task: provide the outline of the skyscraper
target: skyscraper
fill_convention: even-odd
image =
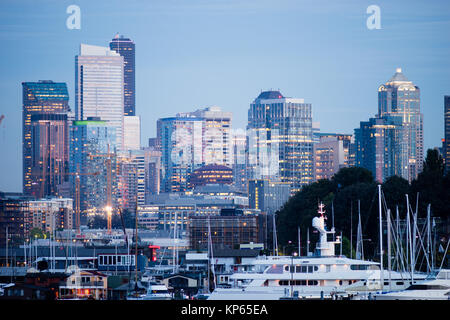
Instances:
[[[177,114],[177,117],[195,117],[203,120],[202,156],[205,165],[214,164],[219,164],[231,167],[232,163],[232,153],[231,149],[232,145],[231,135],[232,117],[232,113],[223,111],[217,106],[212,106],[192,112],[182,113]]]
[[[329,137],[325,136],[320,138],[320,142],[314,144],[314,180],[316,181],[322,179],[331,179],[333,175],[337,173],[341,168],[346,166],[345,163],[345,154],[344,150],[343,141],[334,136]]]
[[[91,214],[102,214],[104,209],[107,205],[108,197],[111,196],[111,202],[114,208],[117,196],[116,167],[116,160],[114,156],[110,157],[107,153],[112,154],[116,151],[115,143],[116,143],[115,126],[109,126],[108,122],[95,118],[90,117],[86,120],[74,121],[70,131],[70,149],[71,153],[70,162],[70,172],[75,173],[80,173],[80,182],[78,187],[75,175],[71,175],[72,193],[75,200],[77,199],[77,192],[79,192],[80,210],[81,224],[87,223],[87,216]],[[107,162],[109,156],[111,160],[111,165],[109,169]],[[111,193],[108,195],[109,183],[110,181]]]
[[[162,172],[161,183],[161,192],[178,192],[188,190],[189,174],[204,164],[203,159],[203,119],[194,117],[172,117],[158,119],[157,126],[157,132],[158,144],[161,148],[161,168]]]
[[[115,51],[121,55],[124,59],[124,112],[123,110],[125,116],[135,116],[135,45],[133,41],[118,34],[116,36],[111,40],[110,45],[110,49]]]
[[[404,145],[403,135],[404,129],[402,126],[402,119],[398,117],[385,117],[381,118],[370,118],[369,121],[361,122],[359,128],[355,129],[355,166],[363,167],[371,171],[375,180],[381,183],[387,178],[394,175],[398,175],[407,165],[403,156],[402,149]]]
[[[246,133],[243,129],[232,130],[232,159],[233,161],[232,166],[233,172],[234,186],[241,191],[247,193],[248,191],[247,173],[246,166],[246,161],[247,139]]]
[[[64,174],[67,170],[68,160],[68,138],[67,115],[70,110],[68,103],[69,97],[67,87],[65,83],[56,83],[52,81],[40,81],[38,82],[23,82],[23,163],[23,191],[25,195],[40,197],[51,195],[56,195],[57,186],[62,183],[65,178]]]
[[[310,103],[305,103],[303,99],[286,98],[278,91],[264,91],[250,105],[248,113],[248,169],[249,179],[268,179],[272,181],[278,181],[290,183],[292,195],[303,187],[313,181],[313,151],[312,108]]]
[[[420,112],[420,89],[405,77],[402,72],[401,68],[397,68],[395,73],[386,83],[379,86],[378,91],[378,113],[377,117],[384,118],[395,117],[401,119],[402,133],[401,149],[391,150],[391,152],[396,152],[401,158],[402,167],[392,173],[400,176],[411,182],[423,168],[424,151],[423,122],[423,116]]]
[[[444,106],[445,130],[444,151],[445,170],[446,174],[450,174],[450,96],[445,96],[444,99]]]
[[[140,206],[145,205],[146,191],[146,173],[148,172],[145,161],[145,150],[131,150],[128,152],[122,152],[119,157],[118,163],[118,195],[120,207],[134,211],[137,205]]]
[[[124,140],[123,151],[135,150],[139,150],[141,148],[140,125],[140,116],[124,116]]]
[[[192,172],[202,166],[211,164],[224,165],[231,168],[232,164],[232,152],[231,129],[232,113],[221,111],[221,108],[214,106],[192,112],[178,113],[175,117],[159,119],[157,125],[157,140],[156,144],[161,150],[161,163],[162,169],[161,192],[173,192],[184,191],[189,188],[189,177]]]
[[[123,84],[124,80],[124,68],[123,57],[117,53],[104,47],[82,44],[80,46],[80,54],[75,57],[75,116],[76,120],[87,120],[88,117],[100,117],[101,120],[108,121],[108,125],[115,127],[116,140],[116,147],[119,152],[123,147],[123,121],[124,96],[123,92],[124,88]]]

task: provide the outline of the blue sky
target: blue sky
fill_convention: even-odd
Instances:
[[[0,126],[0,191],[22,191],[22,101],[21,82],[47,79],[68,83],[71,105],[74,109],[74,59],[81,43],[106,46],[117,31],[136,42],[136,109],[142,120],[142,142],[156,135],[156,119],[215,104],[233,113],[233,128],[245,128],[249,104],[263,89],[280,89],[284,96],[302,98],[313,105],[313,119],[321,123],[321,131],[352,133],[362,120],[366,120],[377,113],[377,88],[394,74],[397,67],[421,89],[421,109],[424,116],[425,148],[440,146],[443,135],[443,99],[450,91],[450,1],[362,0],[298,1],[288,0],[129,0],[125,1],[35,0],[1,0],[0,5],[0,40],[2,44],[0,64],[0,113],[6,116]],[[381,8],[381,30],[370,30],[366,27],[367,7],[374,4]],[[81,8],[81,30],[68,30],[66,8],[73,3]]]

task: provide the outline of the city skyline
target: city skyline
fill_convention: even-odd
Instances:
[[[424,115],[424,150],[441,145],[440,140],[444,137],[443,96],[448,95],[450,63],[448,57],[450,36],[444,32],[450,24],[448,10],[441,10],[441,15],[435,14],[437,6],[450,6],[439,0],[426,5],[398,1],[394,4],[379,0],[382,16],[382,30],[368,30],[365,25],[368,16],[365,9],[372,3],[348,1],[339,8],[331,4],[322,7],[284,1],[280,4],[266,1],[255,4],[248,1],[227,3],[198,1],[192,5],[130,2],[130,8],[114,3],[109,8],[80,1],[82,19],[80,30],[69,30],[65,27],[67,2],[61,2],[51,9],[48,1],[15,3],[5,1],[2,5],[1,40],[14,40],[1,63],[5,71],[0,80],[0,88],[3,98],[0,114],[6,115],[0,127],[0,142],[2,150],[10,150],[9,156],[0,159],[2,179],[0,191],[19,191],[22,185],[21,176],[21,105],[20,82],[47,80],[67,83],[70,109],[75,110],[74,79],[74,58],[81,43],[107,47],[115,33],[119,32],[136,43],[136,114],[142,118],[142,142],[156,136],[156,119],[215,105],[233,113],[233,129],[245,128],[248,105],[259,92],[270,89],[280,89],[284,96],[303,98],[313,105],[313,121],[321,123],[321,131],[352,133],[362,120],[375,116],[377,109],[377,88],[399,67],[421,90],[421,111]],[[297,34],[305,24],[288,19],[295,14],[310,24],[311,34]],[[274,24],[268,27],[258,23],[258,15],[273,17]],[[179,21],[169,28],[158,15],[167,17],[171,21]],[[123,23],[111,22],[119,14],[124,16]],[[145,13],[156,19],[147,25]],[[39,19],[53,15],[56,17],[44,23]],[[314,17],[323,17],[321,22],[313,24]],[[127,23],[136,18],[136,26],[130,27]],[[396,52],[387,49],[396,44]],[[55,41],[55,36],[62,36],[61,41]],[[331,48],[334,54],[323,53]],[[242,35],[234,38],[241,29]],[[274,42],[262,42],[266,38]],[[194,23],[193,18],[202,17]],[[325,30],[331,25],[333,31]],[[202,30],[209,25],[211,30]],[[261,44],[259,51],[255,44]],[[353,89],[345,91],[351,85]]]

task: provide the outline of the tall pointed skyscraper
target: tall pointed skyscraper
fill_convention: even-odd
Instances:
[[[133,41],[128,38],[125,38],[121,35],[117,34],[110,42],[110,49],[115,51],[121,55],[124,59],[124,116],[135,116],[135,45]]]
[[[400,148],[391,151],[399,156],[399,163],[401,164],[393,174],[400,176],[411,182],[421,171],[423,166],[424,152],[423,121],[423,116],[420,112],[420,89],[403,75],[401,68],[397,68],[395,74],[384,84],[378,87],[378,117],[388,119],[397,118],[402,127]]]

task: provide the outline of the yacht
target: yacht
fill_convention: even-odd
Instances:
[[[386,288],[386,285],[397,290],[403,290],[408,286],[407,275],[396,272],[389,273],[385,270],[381,273],[380,264],[376,262],[349,258],[335,255],[335,244],[340,244],[341,240],[338,236],[335,241],[328,241],[328,235],[336,233],[333,227],[330,232],[325,230],[324,204],[320,203],[318,212],[319,216],[312,219],[312,225],[320,234],[320,239],[317,244],[314,254],[300,257],[292,256],[264,256],[256,258],[253,263],[253,268],[247,272],[238,272],[229,276],[231,288],[216,288],[207,299],[212,300],[274,300],[290,298],[309,299],[337,299],[350,298],[362,294],[375,293]],[[424,279],[426,275],[416,275],[416,279]],[[381,275],[385,280],[381,283]]]
[[[413,284],[404,290],[403,291],[379,293],[374,295],[374,299],[379,300],[450,300],[450,269],[439,270],[438,274],[430,279],[424,280]]]
[[[172,296],[169,292],[167,287],[163,284],[158,283],[154,282],[149,282],[148,285],[146,292],[143,294],[136,295],[127,297],[127,300],[172,300]]]

